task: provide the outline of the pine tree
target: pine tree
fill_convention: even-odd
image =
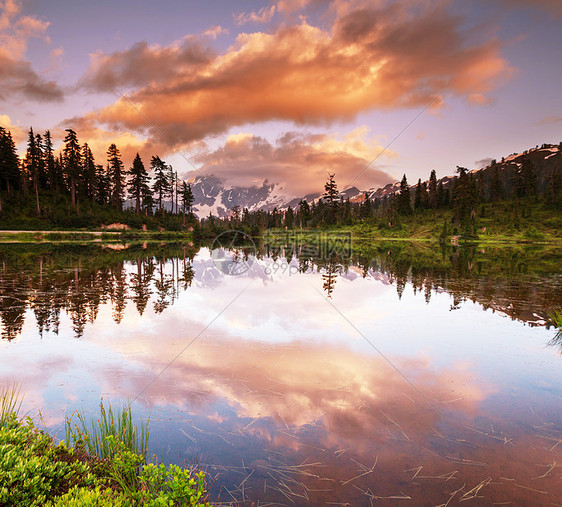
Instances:
[[[432,170],[430,174],[428,192],[429,203],[429,207],[433,208],[437,208],[437,184],[436,171]]]
[[[110,182],[108,174],[109,168],[105,168],[101,163],[96,166],[96,180],[95,199],[98,203],[102,205],[106,205],[109,203],[110,193]]]
[[[408,215],[412,213],[411,198],[410,191],[407,180],[406,176],[404,173],[400,186],[400,191],[397,198],[397,210],[400,214],[404,215]]]
[[[142,207],[144,214],[148,216],[148,215],[153,213],[154,202],[153,195],[152,191],[148,182],[141,188],[142,198]]]
[[[325,184],[325,192],[323,196],[329,206],[333,206],[337,201],[338,190],[337,189],[337,185],[334,178],[335,174],[328,174],[328,180]]]
[[[42,154],[39,147],[37,145],[37,140],[32,128],[30,128],[28,136],[27,150],[24,162],[25,172],[25,180],[24,185],[27,186],[27,181],[30,179],[36,198],[36,206],[37,216],[41,213],[40,209],[38,187],[39,189],[39,174],[41,163]]]
[[[328,207],[327,212],[325,219],[328,224],[333,224],[336,220],[336,215],[338,203],[338,194],[337,185],[334,178],[335,174],[328,174],[328,180],[325,184],[325,192],[323,195],[323,197],[326,202]]]
[[[184,181],[182,181],[180,192],[183,214],[183,220],[185,225],[185,217],[186,213],[191,214],[193,202],[194,202],[194,198],[191,186]]]
[[[153,156],[151,160],[151,169],[154,173],[153,191],[156,196],[159,212],[163,213],[163,199],[169,194],[170,188],[170,183],[168,175],[168,166],[157,156]]]
[[[518,197],[532,196],[536,194],[536,172],[533,162],[527,157],[525,157],[520,168],[515,176],[516,180],[516,189]]]
[[[455,185],[453,191],[453,201],[454,219],[464,227],[466,233],[471,233],[470,225],[474,218],[475,208],[478,203],[478,190],[473,176],[469,174],[467,169],[463,167],[457,167],[458,176],[455,181]]]
[[[135,210],[136,214],[141,214],[141,206],[143,195],[143,189],[147,186],[148,174],[138,153],[137,153],[133,161],[132,167],[129,169],[128,173],[130,177],[127,188],[130,196],[135,200]]]
[[[0,126],[0,189],[5,188],[8,193],[10,193],[19,187],[20,179],[20,163],[14,142],[10,132]]]
[[[37,186],[42,189],[45,189],[47,186],[47,177],[46,168],[45,151],[45,147],[43,137],[39,134],[35,134],[35,142],[37,161]]]
[[[50,132],[48,129],[44,134],[44,153],[45,165],[46,179],[47,181],[46,186],[51,190],[57,191],[60,183],[58,179],[62,179],[62,175],[57,173],[56,168],[52,141]]]
[[[422,185],[421,178],[419,178],[416,187],[414,201],[414,209],[419,211],[422,207]]]
[[[171,165],[167,165],[167,170],[169,185],[168,196],[170,197],[171,205],[171,212],[174,213],[174,204],[176,200],[174,195],[177,191],[177,174],[175,174]],[[176,213],[177,211],[177,205],[176,207]]]
[[[124,165],[121,159],[120,153],[115,144],[112,143],[109,147],[107,153],[108,169],[111,191],[110,198],[110,202],[113,207],[121,212],[123,204],[125,189]]]
[[[289,206],[285,212],[284,220],[284,224],[287,229],[293,229],[294,225],[294,213],[293,208]]]
[[[90,200],[94,200],[96,192],[96,166],[93,154],[87,143],[84,143],[82,151],[82,178],[80,179],[79,190],[80,195]]]
[[[299,203],[298,216],[299,224],[300,228],[306,227],[309,223],[311,210],[309,205],[306,200],[301,200]]]
[[[81,152],[76,133],[73,129],[66,129],[67,134],[64,139],[65,145],[63,153],[64,153],[64,169],[70,183],[71,202],[74,207],[76,207],[76,189],[77,181],[80,175],[81,163]]]
[[[437,207],[445,207],[449,205],[449,194],[447,189],[445,189],[442,181],[440,181],[438,185],[437,192]]]

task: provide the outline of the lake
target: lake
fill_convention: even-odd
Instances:
[[[150,452],[166,463],[195,464],[209,473],[213,503],[256,505],[451,505],[553,505],[562,504],[562,336],[549,322],[550,311],[562,305],[562,255],[553,247],[532,245],[463,247],[400,241],[372,243],[343,235],[268,236],[264,241],[225,237],[208,245],[149,243],[52,243],[0,245],[0,376],[3,383],[18,381],[25,396],[24,410],[62,439],[64,418],[78,409],[95,416],[100,400],[131,403],[135,416],[151,418]]]

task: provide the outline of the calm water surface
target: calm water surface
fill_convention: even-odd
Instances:
[[[51,431],[61,436],[63,418],[78,408],[94,415],[100,400],[131,401],[137,416],[151,415],[151,452],[166,463],[199,463],[213,479],[211,495],[214,502],[265,505],[458,505],[562,505],[562,338],[548,322],[549,310],[562,304],[562,256],[551,250],[448,248],[402,244],[356,245],[351,255],[320,252],[316,246],[302,244],[229,251],[183,245],[40,245],[0,245],[0,380],[21,382],[26,408],[34,418],[40,414]],[[236,276],[229,275],[228,263],[234,256],[243,264]]]

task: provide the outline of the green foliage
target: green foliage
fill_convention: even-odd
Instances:
[[[156,498],[164,503],[154,505],[184,505],[189,506],[210,505],[205,500],[205,475],[201,472],[194,473],[174,465],[167,467],[162,464],[149,464],[143,468],[140,479],[144,489],[154,498]]]
[[[50,507],[101,507],[110,506],[123,507],[132,505],[129,499],[110,489],[97,486],[93,489],[76,486],[67,493],[52,500],[48,505]]]
[[[29,417],[23,422],[18,419],[16,412],[8,412],[10,407],[18,407],[19,391],[15,386],[2,390],[2,423],[0,427],[0,505],[9,505],[14,507],[41,506],[59,507],[66,506],[129,506],[133,505],[160,506],[207,506],[206,478],[204,473],[187,470],[174,465],[146,464],[146,439],[148,435],[148,426],[142,426],[140,431],[133,425],[130,409],[125,408],[115,416],[110,405],[107,410],[100,402],[100,421],[88,427],[84,417],[80,415],[80,424],[66,429],[76,447],[70,448],[63,442],[56,445],[50,436],[36,428]],[[96,453],[87,452],[91,447]]]
[[[18,421],[16,415],[12,414],[7,423],[0,428],[0,505],[23,506],[45,505],[48,500],[66,492],[69,488],[78,483],[86,485],[93,484],[96,478],[91,474],[89,463],[75,459],[75,451],[67,449],[64,444],[54,445],[51,437],[37,430],[30,419],[23,424]]]

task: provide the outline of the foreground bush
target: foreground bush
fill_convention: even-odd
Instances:
[[[47,434],[36,428],[30,418],[23,420],[19,419],[16,412],[4,412],[0,411],[0,506],[145,506],[207,506],[205,476],[202,472],[194,472],[172,465],[146,463],[145,454],[134,452],[131,445],[120,436],[108,432],[96,435],[101,447],[109,451],[104,458],[90,452],[86,443],[75,438],[74,447],[68,448],[64,441],[58,444]],[[12,407],[13,403],[1,403],[8,395],[6,390],[0,394],[0,407]]]

